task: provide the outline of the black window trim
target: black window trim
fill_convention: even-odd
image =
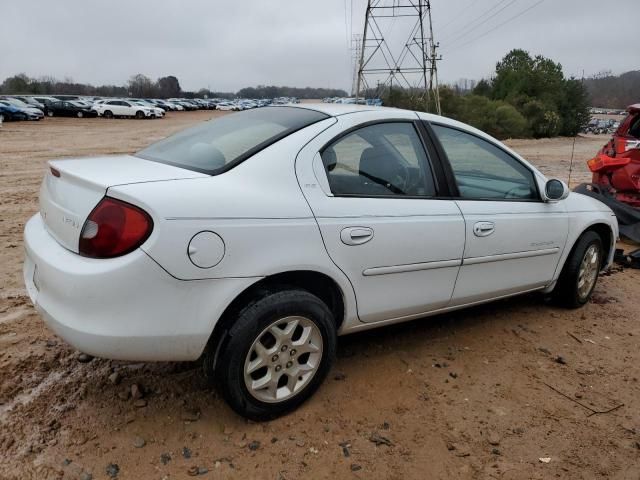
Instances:
[[[432,157],[429,147],[429,142],[425,141],[421,123],[419,120],[404,118],[388,118],[373,120],[357,124],[341,132],[329,140],[318,150],[321,157],[326,149],[337,142],[342,138],[347,136],[355,131],[374,125],[389,123],[405,123],[413,126],[423,148],[424,160],[419,159],[422,168],[429,168],[432,176],[435,189],[435,195],[399,195],[395,194],[383,195],[347,194],[335,194],[331,189],[331,185],[323,161],[323,169],[327,178],[332,197],[339,198],[357,198],[380,199],[409,199],[432,200],[441,198],[441,190],[443,186],[444,175],[438,157]],[[428,187],[425,180],[424,189]],[[427,165],[422,164],[426,161]]]
[[[149,157],[140,154],[140,150],[132,155],[143,159],[173,166],[180,168],[205,174],[211,176],[216,176],[224,173],[234,168],[256,154],[265,149],[289,136],[313,125],[334,117],[318,110],[311,111],[324,116],[317,120],[294,129],[285,131],[268,139],[253,147],[243,154],[239,156],[232,161],[219,168],[214,170],[201,168],[190,166],[186,166],[177,162]],[[284,108],[289,109],[300,107],[294,107],[283,105],[264,107],[262,108]]]
[[[450,190],[453,194],[448,198],[458,201],[485,201],[508,202],[545,203],[541,195],[537,180],[536,173],[533,169],[499,145],[480,136],[471,131],[452,125],[443,122],[422,120],[423,125],[428,133],[430,140],[433,144],[441,161]],[[459,192],[452,167],[449,159],[436,134],[431,125],[434,125],[449,128],[467,134],[484,141],[495,147],[518,163],[523,167],[530,172],[533,182],[537,198],[526,199],[512,198],[476,198],[462,197]]]

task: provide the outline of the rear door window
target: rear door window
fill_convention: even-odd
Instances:
[[[427,158],[419,136],[413,124],[409,122],[386,122],[363,127],[345,135],[323,149],[321,155],[332,193],[339,196],[435,196],[435,184]]]

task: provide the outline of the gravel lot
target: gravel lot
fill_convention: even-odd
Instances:
[[[31,305],[21,282],[22,232],[26,219],[37,211],[37,195],[46,160],[53,158],[131,152],[181,128],[223,113],[202,111],[170,114],[163,120],[45,119],[41,122],[5,123],[0,130],[0,479],[103,478],[139,479],[222,478],[290,479],[303,478],[474,478],[535,479],[640,478],[640,302],[640,271],[617,269],[600,280],[592,302],[580,310],[568,311],[545,305],[537,295],[519,297],[468,310],[340,338],[337,365],[316,395],[298,411],[284,418],[259,425],[236,417],[203,379],[196,364],[133,364],[97,359],[81,364],[77,353],[46,329]],[[566,180],[573,139],[514,140],[507,143],[547,173]],[[606,140],[603,136],[576,139],[573,184],[590,179],[585,162]]]

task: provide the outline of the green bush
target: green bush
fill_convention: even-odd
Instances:
[[[535,138],[548,137],[557,136],[560,131],[561,123],[561,118],[552,105],[544,103],[538,100],[530,100],[521,108],[529,124],[530,130]]]

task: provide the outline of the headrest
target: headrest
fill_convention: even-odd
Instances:
[[[331,172],[335,168],[337,164],[337,156],[334,149],[331,147],[325,150],[324,150],[321,156],[324,165],[327,172]]]

